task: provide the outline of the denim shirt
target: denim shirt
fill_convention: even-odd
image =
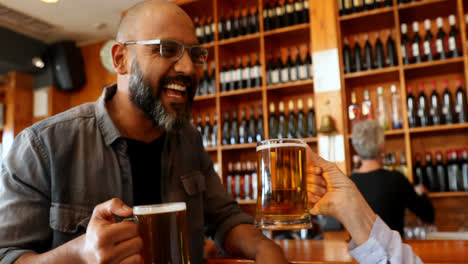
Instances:
[[[126,149],[126,142],[114,124],[106,108],[106,102],[111,100],[116,91],[116,84],[105,88],[97,102],[84,104],[40,122],[24,130],[16,137],[10,150],[3,161],[0,179],[0,264],[12,263],[21,255],[30,252],[42,253],[57,247],[85,233],[93,208],[98,204],[115,197],[122,199],[128,206],[133,206],[133,194],[131,166]],[[200,135],[191,125],[177,132],[168,132],[164,142],[161,171],[150,172],[148,177],[160,177],[161,181],[163,202],[186,202],[189,242],[192,263],[203,263],[203,253],[204,235],[211,236],[220,250],[228,232],[236,225],[244,223],[252,223],[252,218],[242,212],[238,204],[225,192],[208,154],[204,151]]]

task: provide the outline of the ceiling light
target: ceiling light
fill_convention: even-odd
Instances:
[[[39,0],[46,3],[56,3],[60,0]]]

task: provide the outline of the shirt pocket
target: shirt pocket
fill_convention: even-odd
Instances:
[[[181,179],[185,191],[189,196],[193,196],[206,190],[205,178],[203,174],[199,171],[193,171],[182,176]]]
[[[62,232],[67,233],[77,233],[78,231],[85,230],[90,220],[93,210],[92,208],[87,207],[83,206],[52,203],[50,210],[50,217],[49,224],[52,229]]]

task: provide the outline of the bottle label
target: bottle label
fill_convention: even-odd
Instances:
[[[361,7],[362,5],[362,0],[353,0],[354,6],[357,7]]]
[[[214,22],[212,23],[211,24],[211,32],[213,35],[215,31],[215,27],[216,27]]]
[[[250,68],[247,68],[247,67],[243,69],[242,72],[242,78],[243,80],[247,80],[251,78],[250,75]]]
[[[234,73],[233,80],[234,81],[240,81],[241,79],[241,73],[242,75],[241,70],[240,68],[238,69],[236,69]]]
[[[303,3],[305,9],[308,9],[309,7],[309,0],[304,0]]]
[[[245,197],[246,199],[250,199],[251,198],[250,195],[251,183],[250,179],[250,175],[245,175],[244,178],[245,176],[244,183],[244,189]]]
[[[413,43],[412,46],[412,53],[414,57],[416,57],[420,55],[419,50],[419,43]]]
[[[455,108],[455,112],[457,113],[461,113],[462,111],[462,106],[460,105],[456,105]]]
[[[294,5],[296,12],[304,10],[303,9],[303,3],[299,1],[296,1],[295,5]]]
[[[205,27],[204,25],[205,35],[210,35],[211,33],[211,29],[210,25],[205,25]]]
[[[357,115],[357,110],[354,106],[354,108],[350,108],[348,112],[349,118],[352,121],[356,119]]]
[[[372,0],[365,0],[365,3],[368,5],[372,5],[374,1]]]
[[[291,4],[287,4],[286,7],[286,11],[288,14],[292,14],[294,11],[294,6]]]
[[[425,41],[424,44],[424,53],[427,57],[431,52],[431,46],[430,41]]]
[[[430,116],[435,116],[435,110],[436,109],[432,108],[430,110]]]
[[[436,42],[436,47],[437,53],[442,53],[444,52],[443,41],[442,39],[437,39]]]
[[[258,70],[258,66],[254,66],[250,68],[250,77],[253,78],[257,78],[259,75]]]
[[[277,7],[276,10],[276,15],[278,16],[282,16],[283,14],[283,8],[281,7]]]
[[[232,80],[232,71],[229,71],[225,72],[225,77],[224,79],[226,83],[230,83]]]
[[[454,36],[450,36],[452,37],[449,37],[448,42],[449,50],[451,51],[455,51],[456,49],[456,38]]]
[[[237,175],[235,177],[235,193],[234,193],[236,197],[239,197],[240,196],[241,186],[240,177],[241,176]]]
[[[279,76],[280,74],[278,69],[274,69],[276,70],[273,70],[271,74],[272,80],[271,79],[272,84],[278,84],[279,82]]]
[[[269,10],[268,9],[264,9],[263,11],[263,15],[264,19],[269,18]]]
[[[313,64],[310,64],[309,67],[309,76],[313,76]]]
[[[424,113],[423,109],[418,109],[417,114],[418,116],[422,118],[423,116],[424,118]]]
[[[291,74],[290,78],[291,76],[291,81],[297,81],[297,71],[296,67],[292,67],[291,70]]]
[[[197,27],[196,30],[196,36],[199,37],[203,37],[203,29],[199,27]]]
[[[404,58],[407,57],[406,46],[404,45],[402,45],[401,48],[402,57]]]
[[[442,113],[445,115],[449,113],[449,111],[448,106],[443,106],[442,109]]]
[[[351,9],[352,7],[352,0],[345,0],[344,6],[345,4],[345,9]]]
[[[307,78],[307,69],[306,65],[302,64],[304,65],[300,65],[299,70],[299,76],[301,80],[303,80]]]
[[[220,75],[220,83],[223,84],[225,83],[225,80],[226,76],[225,78],[226,73],[225,72],[221,72]]]
[[[289,81],[288,72],[289,74],[288,69],[289,68],[285,68],[281,70],[281,81],[283,82],[287,82]]]
[[[275,16],[275,10],[276,9],[272,8],[268,10],[269,14],[270,19],[271,18],[274,18]]]
[[[220,21],[218,24],[218,33],[222,33],[222,24]]]
[[[367,104],[363,104],[362,107],[362,113],[365,117],[366,116],[370,114],[370,106]]]

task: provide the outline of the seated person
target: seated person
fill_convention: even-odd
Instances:
[[[399,172],[382,169],[381,156],[384,150],[384,133],[377,121],[370,120],[357,123],[353,128],[352,139],[352,144],[362,161],[361,167],[354,173],[350,177],[371,207],[391,229],[396,230],[403,235],[404,219],[405,208],[409,209],[413,212],[425,222],[434,222],[434,210],[430,200],[425,194],[418,195],[405,176]],[[415,188],[424,189],[421,185]]]

